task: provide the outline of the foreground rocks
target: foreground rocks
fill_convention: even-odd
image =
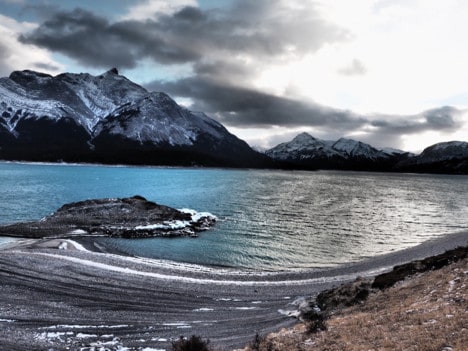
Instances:
[[[144,238],[162,236],[196,236],[196,233],[207,229],[214,225],[217,218],[208,213],[197,213],[193,211],[182,211],[149,201],[139,195],[130,198],[104,199],[88,200],[64,205],[53,214],[35,222],[21,223],[0,227],[0,236],[8,236],[34,238],[82,236],[86,235],[131,238]]]

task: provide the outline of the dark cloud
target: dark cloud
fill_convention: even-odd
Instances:
[[[196,77],[182,79],[174,82],[154,82],[147,85],[147,89],[167,92],[173,96],[186,97],[194,100],[193,109],[204,111],[217,117],[221,122],[231,126],[241,127],[304,126],[319,126],[323,128],[330,128],[343,130],[359,128],[368,121],[348,111],[335,109],[260,92],[253,89],[244,88],[222,84]]]
[[[177,47],[150,29],[157,24],[150,22],[146,23],[134,22],[125,22],[111,23],[106,19],[81,9],[76,9],[70,12],[56,12],[53,17],[43,23],[34,31],[19,38],[21,42],[32,44],[65,54],[85,65],[103,67],[117,66],[128,68],[136,67],[138,60],[150,56],[159,62],[168,63],[186,62],[197,58],[191,51],[181,47]]]
[[[42,70],[53,71],[59,71],[60,69],[61,68],[54,64],[50,64],[41,62],[37,62],[33,64],[36,69]]]
[[[440,108],[429,110],[423,113],[425,119],[427,124],[430,129],[442,130],[451,131],[455,130],[461,127],[461,123],[458,118],[461,114],[461,112],[455,108],[450,106],[446,106]]]
[[[164,15],[144,21],[124,21],[112,22],[105,18],[81,9],[70,11],[55,11],[37,29],[20,37],[21,42],[32,44],[65,54],[85,65],[103,67],[117,65],[123,68],[133,68],[140,59],[149,58],[164,64],[187,63],[199,63],[214,57],[220,59],[228,58],[240,54],[266,58],[280,56],[291,51],[298,53],[314,52],[326,43],[347,39],[350,35],[342,29],[323,20],[311,6],[306,9],[285,9],[282,1],[260,0],[256,1],[237,1],[231,9],[206,11],[193,7],[186,7],[171,15]]]
[[[399,117],[391,116],[382,116],[372,121],[371,125],[377,129],[377,132],[388,134],[413,134],[433,130],[443,132],[450,132],[459,128],[462,124],[460,118],[462,112],[454,107],[445,106],[444,107],[428,110],[417,115]]]
[[[197,75],[193,77],[170,82],[152,82],[146,86],[149,90],[164,91],[174,96],[191,98],[194,102],[192,109],[206,112],[228,126],[243,128],[271,128],[279,126],[288,128],[292,127],[297,128],[313,129],[313,135],[323,138],[336,139],[342,136],[348,136],[371,144],[378,147],[395,146],[401,145],[403,136],[434,130],[441,132],[452,132],[461,126],[461,111],[451,107],[445,107],[429,110],[417,115],[403,116],[378,115],[370,116],[361,116],[349,111],[341,110],[260,92],[253,89],[243,88],[201,78]],[[279,135],[278,140],[284,141],[284,135]],[[270,141],[270,146],[277,139],[273,137]]]

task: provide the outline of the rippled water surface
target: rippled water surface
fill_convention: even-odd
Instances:
[[[0,223],[38,219],[52,212],[65,203],[91,198],[132,196],[138,193],[150,200],[178,208],[190,208],[215,214],[220,220],[214,229],[203,233],[197,238],[128,240],[120,239],[101,239],[105,244],[131,254],[194,263],[268,269],[287,269],[336,265],[408,247],[440,235],[468,229],[468,178],[463,176],[395,174],[324,171],[320,172],[305,172],[250,170],[153,168],[20,164],[0,163]]]

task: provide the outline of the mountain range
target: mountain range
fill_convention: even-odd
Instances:
[[[151,92],[120,75],[116,68],[99,75],[65,73],[55,76],[27,70],[14,72],[8,77],[0,78],[0,159],[10,160],[62,162],[84,162],[114,164],[128,164],[273,168],[430,172],[468,174],[468,142],[452,142],[436,144],[426,149],[419,155],[393,149],[378,149],[362,142],[344,138],[334,141],[317,139],[306,133],[301,133],[289,142],[280,144],[263,153],[253,150],[249,145],[232,134],[222,125],[202,112],[193,112],[179,105],[164,92]]]
[[[271,158],[290,164],[300,168],[309,169],[337,169],[385,171],[391,170],[398,162],[413,157],[413,154],[399,150],[393,149],[385,149],[379,150],[368,144],[351,139],[341,138],[335,141],[318,139],[307,133],[301,133],[295,137],[292,141],[280,144],[264,152]]]
[[[370,145],[353,139],[341,138],[336,141],[317,139],[307,133],[300,133],[292,141],[280,144],[264,152],[271,158],[289,164],[292,168],[311,169],[331,169],[354,170],[381,171],[406,172],[452,173],[468,174],[468,142],[457,141],[438,143],[427,148],[419,155],[392,148],[377,149]]]

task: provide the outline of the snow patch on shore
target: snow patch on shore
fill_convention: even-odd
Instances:
[[[195,210],[187,208],[183,208],[178,210],[181,212],[186,213],[191,215],[191,222],[197,222],[203,218],[209,218],[216,221],[218,220],[217,216],[214,215],[209,212],[198,212]]]
[[[95,334],[91,334],[79,333],[75,336],[78,338],[96,338],[99,337]]]
[[[84,248],[85,247],[75,241],[71,240],[64,240],[59,244],[58,249],[61,250],[67,250],[72,249],[80,251],[88,251],[88,250]]]
[[[133,327],[130,325],[123,324],[121,325],[56,325],[42,328],[45,329],[87,329],[96,328],[103,329],[110,328],[108,329],[119,328],[124,328]]]
[[[162,223],[146,225],[140,225],[135,227],[134,229],[137,230],[155,230],[159,229],[166,230],[174,230],[183,229],[190,226],[192,222],[179,220],[174,220],[172,221],[165,221]]]
[[[189,329],[193,327],[186,322],[174,322],[172,323],[163,323],[162,326],[175,327],[177,328],[175,329]]]
[[[85,235],[89,234],[88,232],[82,229],[77,229],[73,230],[69,232],[68,233],[68,234],[73,235]]]
[[[192,209],[184,208],[183,209],[179,209],[179,211],[190,215],[192,219],[188,220],[175,220],[165,221],[161,223],[152,224],[144,225],[140,225],[133,228],[136,230],[179,230],[190,227],[195,225],[199,226],[201,225],[200,229],[203,230],[209,229],[210,225],[209,224],[217,221],[217,217],[209,212],[198,212]]]
[[[362,271],[358,273],[311,278],[284,280],[244,280],[219,280],[211,278],[197,278],[177,275],[143,271],[99,262],[91,260],[55,254],[35,252],[30,254],[55,258],[107,271],[114,272],[170,281],[176,281],[193,284],[211,285],[226,285],[249,286],[281,286],[311,284],[317,284],[329,282],[337,282],[354,279],[359,275],[363,277],[374,275],[383,269],[388,270],[391,267],[381,268],[376,270]]]

